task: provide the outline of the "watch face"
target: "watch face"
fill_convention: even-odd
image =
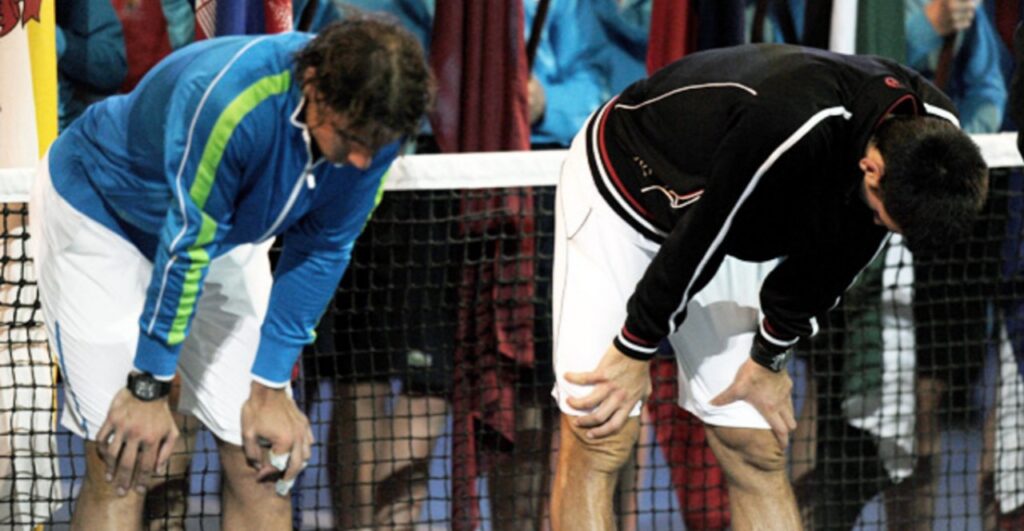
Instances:
[[[155,381],[136,378],[133,393],[135,396],[143,400],[151,400],[157,397],[157,386]]]
[[[170,385],[168,382],[162,382],[147,374],[132,374],[129,378],[129,388],[132,394],[140,400],[147,401],[151,401],[168,394]]]

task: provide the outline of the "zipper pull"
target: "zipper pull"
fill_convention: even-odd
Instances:
[[[307,171],[306,175],[306,179],[307,189],[311,190],[315,189],[316,185],[316,181],[312,171]]]

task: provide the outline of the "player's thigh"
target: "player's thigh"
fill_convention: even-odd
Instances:
[[[139,333],[139,319],[152,269],[151,263],[129,242],[76,210],[57,194],[50,183],[48,174],[43,174],[34,191],[32,230],[43,319],[62,374],[67,397],[62,422],[70,431],[88,439],[94,436],[104,421],[114,395],[126,385],[126,377],[132,367]]]
[[[739,368],[749,359],[750,348],[759,325],[759,287],[772,264],[748,263],[727,256],[713,278],[689,304],[686,321],[669,339],[675,353],[680,372],[679,404],[708,424],[731,427],[768,429],[768,424],[753,406],[743,400],[724,406],[712,406],[711,400],[731,385]]]
[[[591,386],[580,386],[567,382],[563,376],[568,372],[588,372],[596,367],[626,319],[626,304],[656,251],[657,246],[649,242],[617,216],[599,195],[593,183],[582,146],[577,140],[564,164],[556,199],[556,232],[553,283],[554,366],[556,376],[555,395],[563,412],[575,415],[586,414],[567,406],[567,398],[589,394]],[[640,414],[638,405],[633,414]]]
[[[182,391],[179,411],[195,416],[220,439],[234,445],[241,445],[241,408],[250,395],[251,371],[260,338],[260,330],[267,307],[272,281],[268,256],[269,242],[258,245],[242,245],[214,260],[211,265],[190,331],[180,354],[179,369],[182,380]]]

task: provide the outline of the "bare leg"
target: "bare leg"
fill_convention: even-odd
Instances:
[[[336,472],[329,475],[335,513],[335,526],[339,529],[354,529],[371,527],[373,519],[374,482],[374,468],[378,463],[377,448],[385,445],[391,437],[385,410],[386,399],[392,394],[388,382],[366,382],[347,385],[338,385],[336,389],[337,399],[332,411],[332,417],[328,443],[328,462],[336,465]]]
[[[617,489],[618,524],[620,531],[637,531],[638,519],[637,490],[647,469],[647,450],[650,446],[653,439],[651,416],[646,406],[641,411],[641,417],[639,440],[626,464],[620,469],[619,482]]]
[[[448,407],[447,399],[430,396],[413,396],[402,394],[397,398],[391,421],[390,436],[378,452],[380,460],[374,472],[374,479],[377,484],[375,525],[389,529],[411,529],[418,519],[421,507],[428,494],[429,462],[432,449],[444,430]]]
[[[117,529],[132,530],[141,529],[144,497],[132,489],[123,497],[118,497],[112,484],[105,480],[106,465],[99,456],[95,441],[85,441],[86,475],[73,511],[71,526],[72,530]]]
[[[981,469],[978,476],[980,502],[982,510],[983,529],[997,529],[999,510],[998,503],[995,497],[994,488],[995,454],[995,431],[997,414],[995,406],[989,410],[985,420],[983,431],[983,447],[981,461]],[[995,385],[997,393],[1000,385]]]
[[[809,369],[806,380],[806,392],[797,423],[797,427],[792,436],[791,443],[790,473],[792,482],[796,483],[808,473],[814,469],[816,457],[817,409],[817,383]]]
[[[916,451],[918,461],[911,476],[885,491],[887,522],[889,530],[913,530],[928,531],[932,529],[934,501],[937,490],[939,459],[941,440],[939,428],[938,409],[946,387],[945,383],[936,379],[919,376],[916,387]]]
[[[172,413],[181,432],[168,465],[168,473],[161,485],[154,486],[146,493],[144,514],[145,526],[149,531],[184,531],[188,507],[189,485],[189,471],[196,433],[200,426],[198,420],[193,417],[177,413]]]
[[[639,434],[639,417],[630,418],[622,430],[611,436],[595,440],[586,438],[585,430],[572,426],[572,417],[562,413],[560,424],[560,446],[558,462],[552,495],[552,526],[555,531],[603,531],[615,529],[615,519],[613,507],[613,497],[620,470],[627,461],[632,453]]]
[[[760,531],[790,531],[802,529],[792,488],[787,476],[784,453],[770,430],[722,427],[706,425],[708,440],[728,479],[731,519],[734,531],[743,531],[756,529]]]
[[[224,479],[222,489],[222,529],[292,530],[292,515],[291,498],[287,496],[283,497],[276,494],[274,481],[257,482],[257,471],[249,466],[241,447],[218,440],[219,457],[224,471]]]
[[[544,517],[544,502],[547,486],[550,480],[548,464],[550,452],[550,408],[531,406],[520,406],[516,412],[517,435],[515,447],[511,455],[504,456],[490,469],[488,477],[494,528],[498,530],[532,530],[541,528]]]

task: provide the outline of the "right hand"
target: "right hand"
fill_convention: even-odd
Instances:
[[[775,373],[751,360],[747,359],[738,371],[732,384],[710,402],[715,406],[724,406],[742,399],[753,406],[767,421],[782,449],[787,448],[790,432],[797,428],[791,394],[793,385],[789,375],[785,370]]]
[[[926,16],[937,33],[944,37],[969,28],[973,22],[978,4],[978,0],[933,0],[924,7]]]
[[[613,344],[606,352],[599,364],[593,371],[584,373],[565,373],[565,379],[569,382],[578,385],[593,385],[593,391],[585,397],[570,397],[567,402],[572,408],[583,410],[591,410],[588,414],[574,419],[575,426],[589,429],[585,435],[591,439],[609,436],[621,430],[637,402],[645,399],[651,394],[651,384],[649,362],[633,359],[622,354]]]
[[[97,447],[101,457],[107,465],[106,480],[114,483],[118,496],[124,496],[133,487],[140,493],[144,493],[153,475],[165,470],[179,432],[170,411],[167,397],[147,402],[138,399],[125,387],[115,395],[108,412],[107,418],[97,434]]]

